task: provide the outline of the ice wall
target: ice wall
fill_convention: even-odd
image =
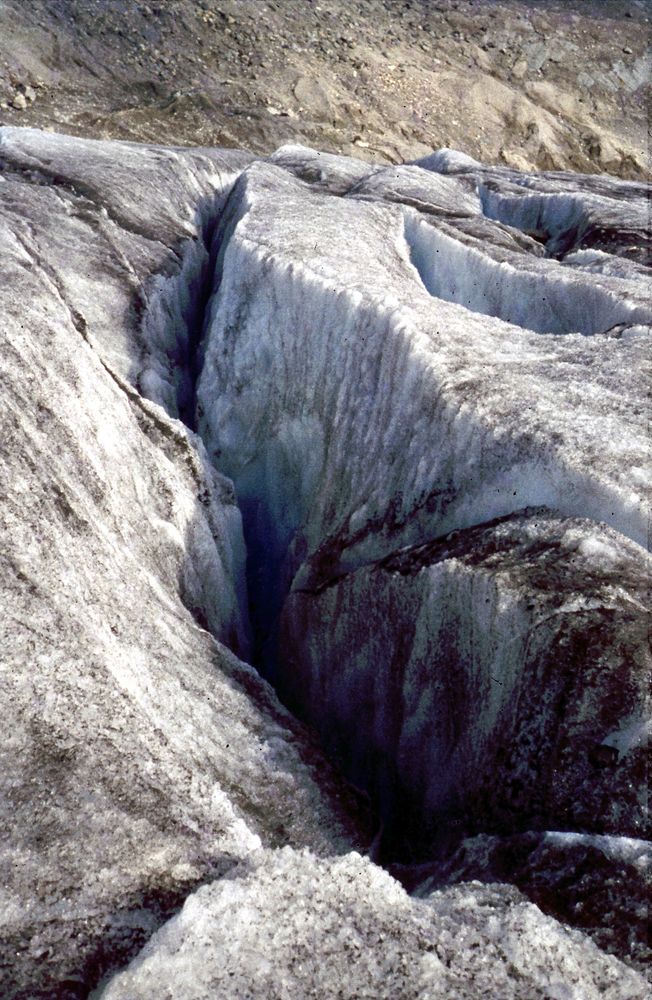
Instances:
[[[483,211],[489,217],[531,233],[544,242],[550,255],[560,257],[581,248],[593,248],[607,252],[624,262],[635,262],[649,267],[652,262],[649,222],[649,189],[645,183],[619,180],[606,175],[586,175],[552,171],[530,174],[508,168],[483,165],[453,150],[443,149],[417,163],[426,170],[454,178],[467,187],[475,188],[481,199]]]
[[[506,322],[545,334],[564,334],[578,332],[587,335],[606,332],[619,325],[628,326],[652,322],[652,309],[644,300],[637,283],[624,280],[620,288],[609,288],[550,261],[543,271],[538,261],[516,256],[512,259],[498,260],[476,248],[466,246],[453,236],[434,228],[418,216],[406,215],[405,236],[410,247],[411,259],[428,291],[434,296],[463,306],[472,311],[500,318]],[[531,226],[523,224],[522,229],[537,229],[535,217]],[[512,214],[503,213],[513,223]]]
[[[278,554],[289,551],[287,572],[291,577],[307,552],[325,573],[383,556],[392,549],[532,505],[544,504],[570,515],[586,515],[613,525],[639,542],[645,538],[647,519],[643,479],[632,478],[622,458],[624,447],[631,465],[643,469],[650,447],[640,409],[627,401],[637,395],[642,347],[631,341],[580,337],[544,338],[428,295],[410,262],[402,210],[381,204],[322,197],[275,168],[259,165],[247,171],[234,192],[242,215],[224,252],[223,280],[212,305],[198,394],[199,429],[218,467],[233,479],[240,499],[253,510],[249,522],[262,524],[263,544]],[[476,258],[457,247],[466,264]]]
[[[309,721],[355,782],[368,790],[384,819],[381,853],[442,850],[466,830],[520,831],[548,826],[638,835],[647,829],[639,753],[612,758],[607,739],[644,700],[644,580],[649,444],[644,418],[641,338],[625,336],[647,318],[644,282],[588,272],[579,274],[533,250],[526,241],[508,246],[509,228],[483,216],[465,181],[419,185],[419,169],[372,171],[355,180],[338,160],[306,158],[296,149],[283,152],[283,162],[301,182],[272,164],[247,168],[231,195],[229,238],[221,250],[220,287],[210,304],[198,393],[199,430],[215,462],[233,481],[243,512],[249,555],[248,582],[261,666],[299,716]],[[430,542],[441,555],[406,572],[398,551],[415,552]],[[621,338],[594,333],[600,323],[620,326]],[[542,338],[536,331],[556,322],[558,330]],[[489,522],[513,515],[512,529]],[[457,182],[460,192],[460,218],[453,212]]]
[[[645,745],[633,741],[623,753],[612,750],[611,733],[647,699],[645,599],[650,565],[619,535],[586,522],[564,520],[541,510],[506,518],[496,524],[458,532],[450,539],[406,549],[377,563],[343,576],[316,592],[293,590],[284,605],[280,689],[289,705],[316,727],[334,757],[345,762],[346,771],[380,803],[387,854],[422,857],[451,844],[463,833],[541,829],[579,829],[649,838],[647,803],[640,793],[640,773],[645,767]]]

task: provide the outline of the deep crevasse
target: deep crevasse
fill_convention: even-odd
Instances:
[[[590,673],[585,653],[559,653],[578,642],[573,615],[592,615],[607,649],[616,641],[605,620],[638,595],[636,567],[643,552],[586,521],[577,523],[578,541],[564,544],[563,518],[579,517],[605,522],[639,541],[645,532],[644,466],[649,452],[637,365],[643,353],[639,342],[577,335],[544,337],[427,294],[414,271],[405,237],[406,211],[380,204],[324,197],[269,165],[256,164],[242,176],[231,197],[232,222],[205,334],[205,361],[197,392],[200,431],[214,461],[233,481],[243,514],[248,553],[248,582],[259,664],[301,717],[310,719],[356,781],[371,789],[388,823],[404,806],[470,826],[568,823],[590,822],[591,754],[609,732],[585,731],[572,713],[582,700],[568,695],[570,680],[556,666],[546,681],[537,672],[543,663],[577,662],[574,672],[585,685]],[[476,526],[513,513],[522,530],[532,525],[540,564],[562,547],[563,580],[510,582],[510,559],[496,555],[471,588],[450,554],[443,589],[422,579],[424,607],[445,605],[445,626],[425,616],[415,661],[419,684],[410,679],[412,615],[407,614],[409,587],[394,576],[373,577],[373,567],[399,549]],[[517,276],[503,297],[537,313],[530,290],[549,283],[573,315],[597,315],[605,294],[621,319],[630,307],[627,282],[570,277],[556,262],[529,260],[520,272],[421,222],[408,210],[408,225],[427,227],[428,265],[444,285],[472,265],[467,282],[484,266]],[[586,743],[575,772],[572,758],[559,761],[565,792],[556,799],[543,772],[565,738]],[[524,698],[488,674],[498,661],[533,690],[540,722],[513,713]],[[592,606],[581,600],[583,574],[595,571],[575,553],[587,551],[622,566],[605,574]],[[504,803],[487,804],[480,789],[477,753],[508,790]],[[483,740],[499,752],[503,730],[517,740],[522,726],[530,727],[524,751],[492,766]],[[528,606],[560,588],[564,599],[546,611],[538,646],[527,638],[536,631]],[[639,674],[636,678],[608,717],[612,730],[640,696]],[[539,529],[532,507],[550,509],[563,519],[557,533]],[[630,591],[614,603],[609,594],[624,566],[632,571]],[[365,627],[377,619],[387,662],[364,639]],[[624,800],[599,822],[618,832],[625,822]],[[363,566],[371,567],[371,585],[347,599]],[[446,698],[438,691],[437,669],[453,669]],[[597,688],[606,704],[617,657]],[[469,693],[468,716],[454,724],[455,704]],[[425,778],[443,765],[451,771],[445,781]],[[533,796],[523,792],[535,774],[542,783]],[[558,692],[545,713],[545,686]],[[633,831],[642,820],[630,802]],[[583,787],[579,812],[569,804]],[[553,744],[548,743],[536,726],[548,727]],[[502,605],[514,604],[515,625]],[[276,628],[284,615],[280,650]],[[498,609],[487,617],[484,600]],[[431,763],[419,771],[419,756]]]
[[[637,343],[575,336],[540,338],[531,330],[480,314],[455,299],[475,283],[486,298],[496,272],[506,279],[494,297],[494,312],[517,307],[531,328],[544,316],[532,289],[552,288],[568,317],[598,316],[606,301],[615,311],[606,320],[638,315],[628,299],[631,283],[570,276],[559,265],[523,255],[513,264],[470,247],[408,208],[322,196],[274,166],[256,164],[220,199],[205,223],[206,244],[191,249],[191,263],[175,281],[191,285],[190,306],[167,306],[168,329],[159,341],[173,365],[162,383],[175,386],[183,401],[196,376],[197,447],[235,486],[247,550],[246,587],[253,628],[255,662],[302,718],[310,720],[355,782],[370,790],[399,853],[448,842],[464,829],[526,828],[533,824],[581,823],[590,810],[585,759],[573,777],[567,761],[562,798],[541,787],[533,798],[522,791],[561,739],[580,725],[569,708],[557,709],[567,682],[553,670],[547,680],[550,719],[534,683],[539,727],[548,728],[553,743],[534,760],[530,733],[522,756],[500,757],[504,733],[516,734],[525,721],[512,708],[524,699],[514,688],[575,641],[573,627],[546,624],[533,646],[537,585],[512,584],[513,555],[473,576],[457,567],[454,552],[426,574],[427,561],[419,568],[418,601],[400,574],[376,571],[399,549],[459,531],[464,546],[472,526],[515,514],[513,549],[532,531],[542,561],[562,544],[567,572],[582,545],[630,571],[637,549],[579,521],[580,542],[566,545],[563,525],[544,534],[545,510],[603,520],[639,539],[646,506],[630,476],[643,466],[647,446],[641,418],[629,406],[638,389],[623,378],[623,357],[639,352]],[[610,607],[608,573],[592,606],[579,598],[583,561],[566,579],[566,610],[549,609],[542,622]],[[602,828],[640,830],[634,803],[625,828],[621,803]],[[637,680],[608,722],[613,730],[639,696]],[[365,627],[376,620],[388,662],[363,639]],[[413,267],[415,256],[436,284],[428,294]],[[480,764],[501,777],[490,807],[485,799],[490,781]],[[622,445],[637,458],[623,481]],[[351,227],[367,249],[364,261],[346,233]],[[579,813],[568,804],[584,788]],[[441,689],[436,670],[453,671]],[[357,573],[370,566],[369,590]],[[245,592],[241,560],[238,589]],[[436,776],[444,760],[448,777]],[[180,355],[188,366],[178,375]]]
[[[311,723],[350,779],[370,793],[384,823],[375,850],[382,861],[444,854],[465,835],[491,831],[497,838],[556,828],[644,836],[649,832],[637,777],[644,749],[637,738],[622,753],[613,742],[644,699],[644,670],[639,663],[645,571],[639,547],[594,521],[604,521],[640,541],[645,525],[644,467],[648,450],[637,370],[641,343],[577,335],[539,337],[533,330],[550,314],[538,306],[535,293],[549,287],[558,298],[561,326],[633,321],[642,315],[629,282],[570,277],[558,263],[481,252],[409,209],[323,196],[271,165],[250,167],[231,193],[212,253],[217,274],[205,309],[196,423],[211,461],[235,483],[247,547],[247,588],[253,620],[256,662],[299,717]],[[494,319],[486,303],[450,302],[455,286],[477,279],[486,298],[496,272],[505,276]],[[439,285],[426,291],[412,265],[418,240],[421,266]],[[509,325],[503,318],[518,307],[524,326]]]
[[[383,206],[319,198],[275,168],[257,164],[238,184],[242,216],[225,251],[223,281],[212,305],[205,350],[206,358],[198,389],[201,433],[219,468],[233,479],[239,496],[267,506],[269,523],[283,523],[279,552],[291,533],[301,554],[325,548],[334,566],[351,567],[407,544],[530,506],[543,504],[566,513],[603,520],[640,542],[646,537],[646,501],[622,459],[623,447],[641,473],[649,447],[642,417],[627,404],[641,351],[637,344],[577,337],[542,338],[429,296],[420,285],[409,262],[401,211]],[[346,235],[352,229],[366,249],[363,261]]]
[[[472,247],[467,247],[453,237],[435,229],[424,220],[409,213],[406,217],[405,235],[411,251],[411,259],[428,291],[434,296],[465,306],[469,310],[488,315],[542,334],[566,334],[578,332],[587,335],[605,333],[618,326],[635,327],[652,321],[652,309],[642,301],[637,302],[640,291],[636,283],[623,281],[621,289],[609,289],[551,261],[543,273],[539,261],[513,255],[513,259],[499,261]],[[529,225],[519,216],[520,225],[524,230],[535,229],[540,222],[535,208]],[[498,213],[497,218],[514,224],[513,213]],[[527,200],[523,197],[518,203],[520,207]]]

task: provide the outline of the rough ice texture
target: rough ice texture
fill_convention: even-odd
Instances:
[[[472,311],[496,317],[539,333],[567,334],[577,331],[589,336],[650,321],[652,314],[645,288],[639,282],[609,277],[603,282],[589,278],[583,270],[577,271],[549,261],[542,270],[540,260],[514,251],[503,251],[498,258],[490,256],[482,249],[463,244],[455,230],[448,232],[435,229],[423,219],[407,216],[405,236],[411,251],[411,258],[426,288],[433,296],[460,304]]]
[[[436,888],[474,879],[490,882],[515,884],[531,899],[561,920],[579,926],[607,951],[627,956],[635,964],[649,973],[652,957],[649,940],[649,904],[652,875],[652,842],[633,838],[572,832],[547,831],[531,832],[502,837],[483,834],[463,841],[458,850],[444,861],[418,866],[392,866],[396,876],[418,896],[428,897]]]
[[[0,242],[2,249],[2,348],[0,354],[3,418],[0,464],[3,495],[1,528],[2,730],[0,775],[3,830],[0,918],[0,993],[4,998],[81,996],[103,970],[127,958],[193,886],[226,870],[256,846],[290,843],[333,854],[359,841],[338,797],[346,797],[324,760],[256,674],[206,631],[238,650],[248,641],[242,608],[244,547],[233,488],[215,472],[192,433],[138,393],[128,378],[145,360],[136,304],[147,293],[149,273],[178,265],[176,247],[192,230],[186,207],[229,186],[243,158],[143,149],[4,130],[1,141]]]
[[[246,997],[347,996],[637,997],[644,994],[637,974],[523,900],[514,888],[446,886],[466,861],[439,855],[429,877],[447,888],[415,901],[369,860],[351,852],[371,841],[359,801],[255,671],[236,656],[253,654],[372,798],[383,819],[371,853],[453,847],[460,836],[581,835],[622,871],[596,903],[599,920],[581,920],[582,884],[551,874],[552,893],[535,895],[539,861],[515,867],[514,880],[545,909],[593,933],[601,946],[638,961],[640,915],[622,901],[641,892],[640,860],[612,847],[646,836],[643,759],[650,730],[644,695],[643,592],[650,452],[644,405],[648,271],[639,251],[641,187],[603,179],[495,171],[444,151],[422,167],[378,168],[289,146],[263,164],[242,153],[92,142],[5,128],[0,131],[0,236],[2,279],[2,550],[3,818],[10,831],[1,853],[0,993],[15,1000],[79,997],[136,950],[197,886],[206,882],[106,996]],[[569,871],[586,856],[586,841],[553,842]],[[543,288],[557,295],[552,324],[536,298]],[[639,921],[630,937],[620,932],[625,918]],[[530,229],[535,211],[549,230]]]
[[[650,266],[651,235],[649,230],[648,187],[645,183],[618,180],[602,175],[582,175],[555,171],[529,174],[507,168],[485,166],[452,150],[442,150],[418,162],[424,169],[456,178],[459,182],[476,190],[481,198],[484,212],[491,218],[532,233],[545,244],[552,255],[562,257],[580,248],[593,248],[613,255],[624,263],[633,262]]]
[[[233,479],[239,496],[255,498],[258,518],[285,522],[278,530],[280,549],[293,531],[295,550],[317,551],[333,568],[354,566],[406,544],[533,505],[547,505],[564,513],[604,520],[639,542],[646,538],[649,494],[645,482],[632,481],[630,467],[644,468],[651,454],[643,407],[645,346],[640,340],[582,336],[544,337],[428,295],[409,259],[404,212],[396,207],[352,199],[323,198],[275,167],[257,164],[245,171],[232,196],[237,223],[225,251],[222,283],[210,310],[213,318],[206,342],[206,360],[198,388],[200,429],[218,464]],[[535,259],[545,275],[559,264]]]
[[[346,772],[373,795],[384,824],[377,848],[382,858],[444,850],[466,832],[565,829],[649,837],[646,785],[647,739],[637,739],[621,754],[611,740],[634,720],[649,718],[647,600],[650,566],[642,547],[649,519],[649,439],[644,408],[646,344],[630,335],[650,320],[646,269],[634,263],[625,275],[573,270],[542,252],[542,240],[487,216],[479,178],[469,173],[441,178],[412,167],[352,172],[343,162],[291,147],[274,157],[300,181],[272,165],[252,164],[230,195],[228,232],[204,338],[204,364],[198,388],[199,429],[217,465],[232,478],[243,514],[249,557],[249,588],[261,660],[294,710],[315,727]],[[575,200],[626,229],[633,212],[639,219],[642,188],[605,179],[568,178]],[[491,183],[527,192],[537,179],[496,174]],[[564,186],[560,175],[547,182],[554,191]],[[580,253],[587,226],[575,234]]]
[[[646,995],[642,978],[604,955],[582,935],[563,928],[509,887],[471,884],[435,892],[426,901],[413,901],[391,877],[355,853],[338,860],[322,860],[289,849],[255,857],[218,883],[204,887],[188,899],[181,913],[157,933],[131,966],[103,991],[100,1000],[190,1000],[264,998],[273,1000],[399,997],[403,1000],[434,1000],[453,996],[462,1000],[487,996],[510,1000],[635,1000]]]
[[[481,830],[578,829],[650,837],[645,782],[647,747],[635,742],[618,754],[609,735],[646,700],[651,660],[645,655],[648,626],[646,607],[650,568],[635,546],[608,529],[577,520],[562,520],[542,510],[506,518],[494,525],[462,530],[449,539],[410,548],[330,582],[316,592],[292,591],[284,605],[279,685],[288,703],[310,721],[349,772],[381,802],[387,835],[406,851],[427,850],[429,841]]]

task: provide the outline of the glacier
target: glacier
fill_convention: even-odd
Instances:
[[[0,222],[3,338],[2,545],[3,813],[7,824],[0,909],[0,985],[6,997],[137,998],[363,996],[645,997],[645,898],[650,838],[646,777],[649,732],[649,422],[645,403],[651,315],[645,185],[608,178],[487,167],[449,149],[407,166],[383,167],[285,145],[265,160],[234,150],[182,149],[77,139],[26,129],[0,128]]]
[[[616,1000],[641,996],[639,978],[630,970],[614,970],[596,946],[542,914],[510,887],[473,882],[433,892],[415,902],[385,873],[355,852],[335,861],[316,861],[310,854],[285,848],[273,857],[258,857],[255,865],[235,871],[218,883],[204,887],[188,899],[181,913],[156,934],[128,970],[116,977],[101,994],[103,1000],[126,1000],[181,996],[199,1000],[212,996],[331,997],[400,997],[409,1000],[427,1000],[447,996],[464,998],[490,995],[512,1000],[598,996]],[[234,931],[225,939],[220,930],[227,923]],[[292,957],[279,969],[279,955]]]
[[[649,577],[641,571],[635,547],[578,519],[561,520],[541,509],[459,532],[453,537],[407,548],[328,583],[319,591],[292,590],[283,609],[281,689],[288,704],[306,717],[359,783],[367,783],[380,803],[387,838],[395,852],[431,851],[433,844],[464,832],[569,829],[649,837],[647,802],[641,795],[640,775],[645,766],[645,747],[633,745],[619,755],[607,739],[611,729],[647,698],[648,671],[633,667],[646,642],[645,604]]]

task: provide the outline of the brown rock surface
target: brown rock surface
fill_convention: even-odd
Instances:
[[[649,95],[649,7],[636,0],[554,2],[550,0],[440,0],[212,0],[169,0],[165,4],[97,0],[5,0],[0,6],[0,103],[6,103],[0,124],[28,124],[81,135],[199,145],[244,147],[261,154],[289,141],[388,162],[417,158],[433,147],[452,146],[486,162],[500,162],[522,169],[572,169],[634,177],[649,175],[646,112]],[[41,89],[33,106],[18,109],[10,102],[17,84]]]

